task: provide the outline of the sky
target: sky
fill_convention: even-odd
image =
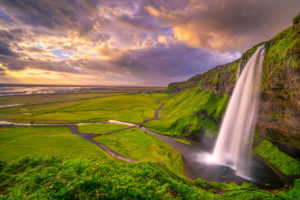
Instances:
[[[235,60],[246,50],[258,43],[269,39],[285,28],[292,25],[292,19],[300,12],[300,5],[299,0],[131,0],[0,0],[0,83],[53,84],[102,85],[116,85],[165,86],[171,82],[184,80],[194,75],[202,73],[215,66]]]

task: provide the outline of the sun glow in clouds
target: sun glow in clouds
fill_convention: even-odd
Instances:
[[[52,83],[59,84],[79,84],[86,83],[81,81],[85,80],[97,79],[97,84],[99,81],[100,83],[103,78],[92,76],[94,75],[85,75],[75,74],[63,72],[58,72],[39,69],[27,68],[25,70],[17,71],[6,71],[7,75],[12,78],[18,80],[23,80],[21,81],[25,83],[44,84]]]
[[[0,1],[0,65],[0,84],[14,79],[20,83],[30,83],[41,82],[49,84],[77,82],[91,84],[113,83],[117,82],[126,85],[158,85],[165,86],[170,82],[184,80],[196,74],[202,73],[217,65],[226,63],[238,58],[240,53],[258,42],[269,38],[290,23],[291,18],[298,14],[298,0],[292,0],[284,4],[280,3],[276,0],[271,3],[251,1],[240,1],[232,0],[226,3],[215,1],[139,1],[131,2],[114,0],[108,1],[62,1],[58,3],[51,1],[39,1],[29,0],[25,3],[21,1]],[[276,14],[289,9],[288,15],[280,16]],[[120,80],[115,79],[122,76]]]

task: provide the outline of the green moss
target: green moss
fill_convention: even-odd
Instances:
[[[179,142],[187,145],[191,145],[192,144],[188,141],[184,139],[176,138],[171,138],[171,139]]]
[[[250,183],[244,182],[243,184],[239,185],[235,183],[227,183],[229,184],[217,182],[212,182],[206,181],[200,178],[199,178],[194,181],[194,184],[198,186],[211,192],[223,191],[222,192],[222,198],[225,199],[234,199],[238,200],[243,199],[247,200],[258,199],[267,199],[271,200],[276,199],[275,195],[269,192],[258,189],[256,186]]]
[[[200,90],[199,88],[192,88],[179,93],[174,94],[172,97],[165,102],[165,105],[160,113],[160,120],[151,121],[145,124],[146,127],[154,131],[167,135],[185,136],[197,131],[206,130],[211,133],[216,133],[217,129],[217,125],[216,123],[220,118],[222,116],[227,104],[228,100],[227,94],[222,97],[217,96],[211,91]]]
[[[300,161],[293,158],[280,151],[279,149],[270,142],[266,140],[264,140],[256,147],[254,151],[261,157],[277,169],[283,173],[287,175],[300,175]]]
[[[193,181],[178,176],[170,171],[163,165],[157,163],[147,162],[132,163],[109,161],[97,162],[93,162],[86,160],[63,160],[56,157],[50,158],[25,158],[16,162],[8,164],[0,161],[0,199],[133,199],[180,199],[184,200],[213,199],[235,199],[239,200],[262,199],[285,199],[290,200],[299,199],[300,195],[300,179],[296,179],[293,187],[288,191],[265,191],[258,188],[254,185],[246,182],[240,185],[233,183],[228,184],[217,182],[209,182],[202,179],[197,179]]]
[[[49,103],[33,105],[28,105],[20,107],[15,107],[0,109],[1,120],[20,122],[45,123],[69,123],[84,122],[101,121],[111,119],[136,123],[140,123],[147,119],[152,118],[156,109],[160,106],[157,102],[162,99],[167,98],[167,94],[161,93],[153,93],[151,94],[125,94],[121,95],[119,94],[113,96],[109,95],[99,98],[80,100],[73,101],[73,100],[57,103]]]
[[[78,124],[78,128],[79,132],[88,133],[100,134],[104,134],[120,130],[128,128],[129,126],[121,124],[103,123],[99,123],[97,124],[79,125]]]
[[[194,76],[186,81],[178,82],[169,84],[168,87],[167,91],[171,92],[182,92],[187,89],[197,88],[200,89],[211,90],[218,91],[215,93],[222,94],[223,96],[223,92],[227,92],[219,88],[219,87],[223,88],[222,86],[235,83],[236,79],[237,71],[241,59],[238,59],[234,61],[225,65],[226,66],[217,66],[217,67],[206,72],[202,74]]]
[[[290,53],[299,51],[300,42],[300,38],[296,35],[297,33],[293,31],[293,27],[289,27],[277,35],[268,42],[269,46],[266,50],[263,78],[263,88],[264,90],[269,88],[269,84],[271,80],[283,80],[282,73],[281,73],[284,68],[295,68],[293,69],[299,68],[299,62],[300,56],[296,53]]]
[[[268,113],[268,114],[271,118],[280,119],[280,114],[276,113]]]
[[[178,174],[182,174],[183,168],[183,163],[182,158],[180,154],[177,150],[163,142],[163,141],[155,136],[146,133],[137,128],[133,128],[109,135],[101,136],[95,138],[95,140],[111,148],[115,151],[127,157],[135,159],[139,161],[146,161],[161,162],[165,163],[167,167]]]
[[[300,197],[300,178],[299,178],[294,181],[294,185],[290,190],[286,192],[282,192],[277,195],[279,197],[282,199],[292,200],[299,199]]]
[[[0,199],[133,199],[185,199],[189,200],[196,199],[219,199],[217,195],[199,188],[194,187],[191,182],[174,174],[161,165],[156,163],[137,163],[111,162],[107,161],[99,163],[93,162],[74,160],[68,160],[64,161],[55,158],[45,159],[30,159],[26,158],[16,163],[5,165],[0,174],[1,181],[0,182]]]
[[[258,47],[265,43],[266,42],[262,42],[256,45],[250,49],[249,49],[244,53],[243,53],[241,57],[243,61],[244,60],[248,60],[255,52]]]
[[[75,159],[78,158],[99,160],[109,158],[108,154],[95,145],[81,138],[80,136],[72,134],[68,128],[62,127],[8,127],[4,128],[0,128],[0,160],[10,162],[18,159],[25,156],[51,156],[55,155],[60,156],[64,158],[71,158]]]

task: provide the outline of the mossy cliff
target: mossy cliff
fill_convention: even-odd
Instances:
[[[274,140],[279,139],[294,145],[300,147],[300,34],[299,15],[294,18],[293,25],[280,33],[270,40],[256,45],[247,51],[238,59],[230,63],[218,66],[202,74],[193,77],[186,81],[169,84],[168,89],[169,93],[178,93],[190,88],[199,88],[214,92],[217,96],[222,97],[225,95],[231,95],[234,86],[237,78],[237,74],[241,73],[247,61],[253,54],[258,46],[264,44],[266,48],[266,52],[263,70],[262,85],[261,90],[262,92],[260,106],[260,112],[258,122],[258,128],[260,133]]]
[[[260,106],[261,110],[258,121],[258,127],[262,129],[269,136],[274,139],[283,139],[287,142],[292,143],[297,146],[300,146],[300,39],[299,16],[295,18],[293,26],[288,28],[265,43],[266,49],[266,54],[263,72],[262,87],[262,96]]]
[[[218,66],[202,74],[194,76],[186,81],[178,82],[169,84],[168,88],[171,98],[167,102],[161,113],[161,119],[148,125],[149,128],[164,134],[186,136],[200,138],[204,135],[214,137],[217,135],[218,125],[226,108],[228,100],[232,92],[238,76],[241,74],[246,64],[249,59],[260,45],[265,45],[266,50],[263,68],[261,91],[260,108],[254,142],[255,149],[253,153],[264,160],[279,172],[289,176],[293,175],[297,177],[300,175],[300,166],[299,162],[300,156],[300,14],[293,19],[293,26],[287,28],[268,41],[263,42],[256,45],[242,54],[242,57],[230,63]],[[204,92],[208,92],[215,100],[211,102]],[[169,110],[171,101],[174,108]],[[288,160],[293,162],[285,163],[281,160],[287,161]],[[179,123],[182,121],[186,123]]]

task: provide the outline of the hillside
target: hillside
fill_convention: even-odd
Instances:
[[[267,131],[268,134],[271,131],[275,131],[279,134],[287,134],[291,137],[290,141],[300,145],[300,97],[300,39],[299,16],[294,19],[294,24],[283,31],[270,40],[259,44],[250,49],[243,54],[241,58],[230,63],[218,66],[203,74],[197,75],[186,81],[173,83],[169,83],[168,90],[172,93],[178,93],[190,89],[194,89],[198,88],[202,90],[211,91],[217,96],[222,98],[227,95],[231,94],[235,83],[239,68],[239,63],[241,62],[240,69],[243,69],[247,61],[255,51],[258,46],[263,44],[267,47],[263,72],[262,87],[262,96],[260,104],[259,127]]]
[[[265,45],[266,50],[262,81],[261,92],[260,109],[254,143],[255,147],[259,145],[260,151],[256,151],[260,157],[266,160],[273,165],[270,159],[259,153],[263,149],[267,151],[267,142],[261,142],[265,140],[271,141],[272,148],[277,149],[281,153],[293,159],[298,163],[300,155],[300,66],[300,14],[293,21],[293,26],[287,28],[268,41],[263,42],[246,51],[240,58],[230,63],[218,66],[202,74],[194,76],[186,81],[173,83],[168,84],[168,91],[171,98],[166,101],[161,113],[160,120],[148,122],[145,126],[164,135],[186,136],[192,139],[198,139],[206,136],[214,138],[217,134],[221,119],[225,110],[230,96],[232,92],[237,78],[237,74],[241,73],[247,61],[255,51],[258,46]],[[299,165],[296,169],[296,174],[300,174]],[[282,172],[280,166],[275,167]]]

